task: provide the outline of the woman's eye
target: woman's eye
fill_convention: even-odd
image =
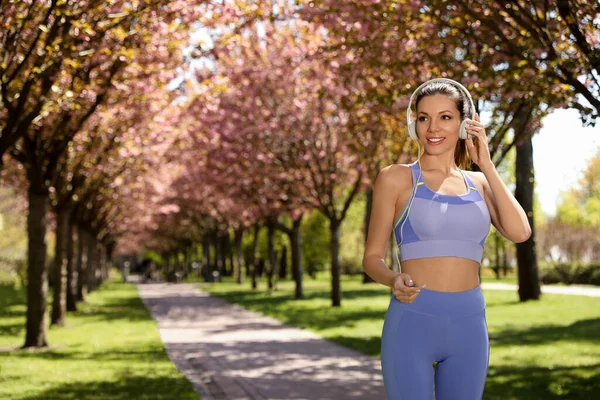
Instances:
[[[444,115],[443,114],[442,119],[446,120],[450,120],[452,117],[448,115]],[[422,116],[417,118],[418,121],[424,121],[428,118],[426,117]]]

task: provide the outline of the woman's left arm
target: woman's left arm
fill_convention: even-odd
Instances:
[[[524,242],[530,238],[532,232],[527,215],[521,206],[503,182],[491,160],[485,128],[480,122],[479,115],[476,115],[474,120],[470,120],[467,126],[467,132],[477,138],[476,145],[471,138],[466,139],[468,151],[472,159],[479,167],[482,172],[473,173],[483,189],[484,198],[489,210],[492,223],[504,237],[516,243]]]
[[[482,172],[478,174],[483,188],[484,198],[490,212],[490,216],[493,224],[505,238],[516,243],[524,242],[530,238],[531,230],[527,215],[522,207],[506,186],[499,175],[494,165],[490,163],[491,164],[479,166]]]

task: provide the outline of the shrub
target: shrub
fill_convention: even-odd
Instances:
[[[543,284],[563,283],[568,285],[571,284],[587,284],[600,285],[600,263],[580,264],[574,264],[558,263],[560,264],[549,265],[540,269],[540,279]]]

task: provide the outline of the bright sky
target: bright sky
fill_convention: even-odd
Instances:
[[[561,190],[567,189],[575,185],[589,162],[600,147],[600,126],[592,127],[583,127],[577,110],[571,109],[566,110],[562,109],[554,112],[543,120],[543,128],[533,137],[533,152],[536,183],[536,192],[540,200],[543,212],[548,215],[554,215]]]

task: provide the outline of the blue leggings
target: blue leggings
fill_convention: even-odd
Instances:
[[[436,400],[481,400],[488,370],[490,349],[486,319],[485,302],[481,287],[461,292],[442,292],[423,289],[412,304],[402,303],[396,297],[392,296],[385,318],[382,334],[381,353],[381,363],[387,400],[432,400],[435,380],[435,388]],[[433,362],[438,362],[434,372]]]

